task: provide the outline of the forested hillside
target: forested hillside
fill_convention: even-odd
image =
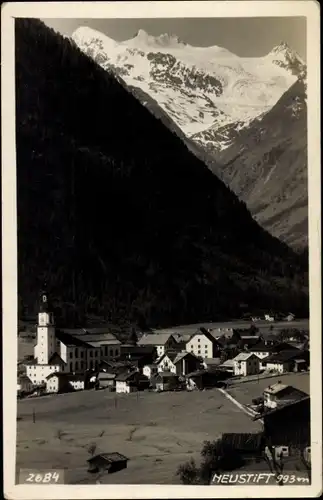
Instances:
[[[97,313],[116,323],[125,319],[142,327],[194,322],[240,315],[240,303],[247,303],[249,308],[266,307],[306,314],[308,309],[307,278],[297,257],[283,244],[260,228],[250,215],[245,205],[199,160],[187,149],[186,145],[127,90],[122,82],[99,67],[70,41],[55,33],[38,20],[16,19],[17,166],[19,293],[22,302],[30,311],[35,310],[39,290],[46,279],[62,323],[85,322],[89,313]]]

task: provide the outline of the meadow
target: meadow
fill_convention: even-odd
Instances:
[[[216,389],[207,391],[164,393],[145,392],[127,395],[117,395],[104,391],[90,391],[59,395],[54,395],[18,401],[17,426],[17,473],[20,468],[54,468],[65,469],[66,484],[92,484],[98,480],[102,483],[119,484],[179,484],[179,478],[175,475],[178,466],[192,457],[198,460],[204,440],[216,440],[225,432],[257,432],[261,430],[261,423],[252,421]],[[87,459],[91,458],[91,453],[110,452],[118,451],[130,458],[127,469],[114,474],[103,473],[99,478],[87,473]],[[33,412],[36,418],[33,424]]]

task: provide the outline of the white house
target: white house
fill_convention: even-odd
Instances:
[[[258,357],[260,362],[259,366],[260,370],[264,370],[266,366],[262,361],[269,357],[272,353],[273,349],[272,346],[266,346],[266,345],[262,343],[263,344],[256,344],[255,346],[248,348],[248,352],[252,353]]]
[[[169,371],[175,374],[176,374],[176,366],[174,363],[174,361],[177,355],[177,353],[171,352],[167,352],[160,358],[156,361],[156,362],[158,373],[166,372]]]
[[[274,409],[280,406],[308,397],[309,395],[291,386],[283,384],[279,381],[279,382],[267,387],[263,393],[264,402],[264,406],[271,409]]]
[[[164,333],[156,333],[149,334],[144,334],[138,342],[137,345],[140,346],[153,346],[156,348],[157,356],[158,358],[162,356],[167,350],[176,349],[178,348],[178,344],[173,334],[168,332]]]
[[[265,314],[265,316],[264,316],[266,321],[272,322],[276,320],[275,319],[274,316],[273,316],[269,314]]]
[[[241,352],[233,359],[234,365],[234,376],[244,376],[251,375],[259,373],[259,358],[255,354],[246,352]]]
[[[130,372],[125,372],[120,374],[116,376],[115,380],[116,388],[116,392],[119,393],[129,393],[138,391],[140,375],[138,371],[134,371]]]
[[[170,372],[179,376],[184,375],[193,371],[200,368],[201,362],[195,355],[190,352],[184,351],[180,352],[172,351],[167,351],[163,356],[156,361],[156,365],[159,373]]]
[[[46,379],[46,392],[48,393],[67,392],[71,390],[84,390],[85,383],[83,375],[78,375],[58,372],[60,373],[53,373],[49,375]]]
[[[213,358],[217,357],[219,345],[214,335],[207,331],[203,332],[199,330],[194,334],[192,335],[190,339],[186,344],[186,351],[198,357],[207,358]]]

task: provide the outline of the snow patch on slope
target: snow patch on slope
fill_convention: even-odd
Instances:
[[[175,35],[164,34],[154,37],[140,29],[133,39],[118,42],[99,32],[88,27],[79,27],[71,37],[79,48],[92,58],[106,70],[112,70],[119,74],[127,84],[139,88],[152,97],[180,128],[186,136],[191,137],[201,145],[208,143],[214,148],[220,150],[229,146],[232,142],[230,137],[249,124],[253,119],[269,110],[298,78],[295,73],[301,62],[285,46],[277,48],[265,57],[255,58],[242,58],[221,47],[216,46],[204,47],[194,47],[182,41]]]

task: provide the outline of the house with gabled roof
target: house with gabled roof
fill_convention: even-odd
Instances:
[[[105,471],[108,473],[112,473],[117,472],[126,468],[129,458],[128,458],[121,454],[116,452],[106,453],[99,454],[87,460],[89,465],[88,472],[92,473],[96,473]]]
[[[310,395],[278,406],[254,417],[253,420],[262,420],[266,444],[271,448],[283,447],[288,449],[288,455],[302,458],[292,470],[304,470],[304,458],[306,461],[306,455],[310,454],[311,438],[311,412]]]
[[[152,377],[151,382],[152,387],[155,387],[157,391],[165,391],[174,390],[179,387],[184,386],[184,382],[180,382],[180,379],[178,375],[169,371],[164,371],[166,372],[160,372],[154,376]]]
[[[200,367],[201,363],[198,357],[191,353],[186,351],[179,352],[173,351],[168,351],[160,358],[155,363],[157,367],[158,373],[169,371],[175,374],[180,375],[184,375],[190,372],[194,371]]]
[[[278,407],[289,403],[295,401],[308,397],[308,394],[292,386],[283,384],[279,380],[278,382],[270,385],[265,389],[263,393],[264,403],[264,407],[267,408],[273,409]]]
[[[303,351],[295,348],[291,350],[284,350],[280,352],[271,355],[262,360],[262,363],[266,371],[270,371],[274,372],[281,373],[292,371],[303,371],[308,369],[309,365],[309,355],[308,351]]]
[[[255,354],[246,352],[240,352],[233,360],[233,367],[235,376],[242,376],[253,375],[259,373],[259,358]]]
[[[135,392],[141,389],[148,388],[149,386],[149,382],[148,378],[137,370],[130,370],[116,375],[115,380],[115,387],[117,393],[128,393]]]
[[[157,333],[151,333],[143,335],[138,342],[137,346],[155,346],[157,353],[158,358],[162,356],[167,350],[174,349],[178,348],[177,342],[173,334],[168,332],[161,333],[155,332]]]
[[[186,344],[186,350],[191,353],[198,357],[205,358],[216,358],[221,349],[221,346],[219,342],[215,337],[213,333],[203,328],[198,330],[191,336],[189,340]]]

